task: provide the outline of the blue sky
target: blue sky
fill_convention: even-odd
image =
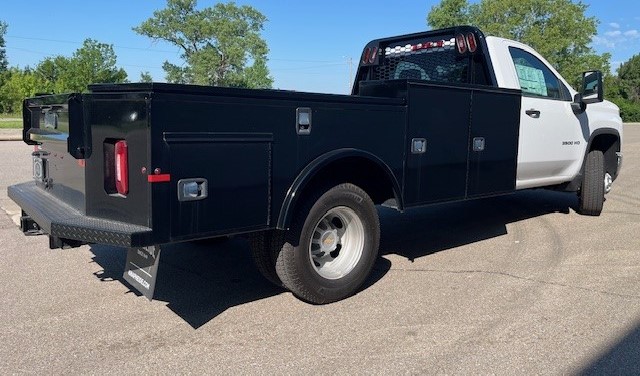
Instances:
[[[360,0],[287,1],[265,0],[243,0],[236,3],[252,5],[268,17],[263,34],[270,48],[269,65],[275,88],[302,91],[337,93],[347,93],[350,87],[350,58],[355,66],[365,43],[376,38],[426,30],[426,15],[431,7],[440,2],[435,0],[416,1]],[[164,7],[165,0],[110,0],[106,1],[42,0],[4,0],[0,8],[0,19],[10,25],[5,39],[10,66],[33,66],[46,57],[60,54],[69,56],[79,47],[84,39],[91,38],[114,45],[119,65],[128,71],[130,81],[138,81],[141,71],[149,71],[156,81],[164,81],[164,74],[161,67],[165,60],[180,64],[178,49],[166,43],[152,41],[130,30],[152,15],[153,11]],[[611,52],[613,69],[640,51],[640,3],[636,0],[586,0],[589,5],[588,15],[597,17],[600,21],[598,34],[593,41],[593,47],[599,52]],[[199,0],[200,7],[214,5],[214,0]]]

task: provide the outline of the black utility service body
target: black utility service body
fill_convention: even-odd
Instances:
[[[23,209],[22,226],[25,233],[48,233],[52,249],[95,242],[130,248],[125,278],[146,295],[152,297],[160,245],[188,240],[290,228],[298,201],[319,186],[332,182],[351,182],[367,191],[375,203],[393,206],[399,210],[439,202],[477,198],[515,191],[521,92],[497,87],[482,33],[475,28],[463,27],[372,41],[365,48],[352,95],[337,95],[164,84],[102,84],[90,86],[90,93],[34,97],[24,101],[24,141],[34,146],[34,181],[9,187],[9,195]],[[478,44],[476,53],[455,51],[455,35],[473,33]],[[403,55],[395,46],[416,45],[424,46],[424,54]]]

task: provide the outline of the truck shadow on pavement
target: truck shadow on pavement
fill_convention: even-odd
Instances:
[[[602,354],[590,364],[575,374],[584,375],[640,375],[640,323],[636,327],[631,330],[618,342]]]
[[[163,247],[161,255],[154,300],[168,302],[167,307],[184,320],[195,329],[200,327],[232,307],[275,296],[287,292],[282,288],[276,287],[263,278],[253,264],[248,243],[245,239],[239,237],[223,242],[209,241],[179,243]],[[104,270],[94,275],[102,281],[118,281],[130,288],[130,293],[143,297],[122,278],[126,257],[126,249],[100,245],[91,245],[91,251],[94,255],[93,260]],[[390,268],[390,261],[380,258],[376,265],[376,269],[369,278],[363,289],[367,288],[383,277]]]
[[[470,201],[437,205],[421,209],[411,209],[401,214],[392,209],[382,208],[380,217],[382,232],[380,252],[384,254],[397,254],[412,261],[441,251],[505,235],[507,234],[507,224],[552,213],[568,214],[578,206],[577,194],[540,190],[518,192],[510,195]]]
[[[237,237],[222,243],[212,242],[190,242],[168,245],[162,249],[154,300],[168,302],[167,307],[196,329],[232,307],[279,295],[285,290],[272,285],[261,276],[253,264],[247,240]],[[387,208],[379,208],[382,231],[381,255],[394,253],[412,260],[451,248],[507,234],[506,224],[554,212],[568,213],[578,203],[574,195],[542,191],[531,191],[506,196],[473,201],[440,205],[410,210],[403,214]],[[126,249],[100,245],[92,245],[93,261],[104,269],[95,276],[103,281],[118,281],[130,287],[131,292],[141,297],[122,277],[126,256]],[[385,276],[391,267],[391,262],[385,258],[380,257],[362,290],[366,289]]]

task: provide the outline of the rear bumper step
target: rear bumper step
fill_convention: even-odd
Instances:
[[[57,238],[75,240],[86,243],[104,244],[125,247],[143,247],[153,244],[152,229],[148,227],[87,216],[37,186],[35,182],[28,182],[8,187],[8,196],[19,205],[22,209],[40,228],[45,233]]]

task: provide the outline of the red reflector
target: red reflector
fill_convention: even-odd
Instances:
[[[474,53],[477,49],[477,45],[475,36],[473,33],[469,33],[468,35],[467,33],[467,43],[469,51],[469,52]]]
[[[148,175],[148,182],[152,183],[169,182],[170,182],[171,179],[170,174],[160,174],[156,175]]]
[[[128,150],[126,141],[121,140],[115,143],[115,177],[116,189],[119,194],[124,195],[128,194]]]
[[[378,51],[378,47],[374,47],[372,50],[372,52],[369,59],[369,63],[373,64],[375,61],[377,57]]]
[[[456,43],[458,51],[460,54],[464,54],[467,50],[467,47],[465,42],[465,38],[463,34],[458,34],[456,37]]]
[[[366,49],[363,55],[362,62],[363,64],[367,64],[369,61],[369,60],[371,53],[371,48],[366,48]]]

